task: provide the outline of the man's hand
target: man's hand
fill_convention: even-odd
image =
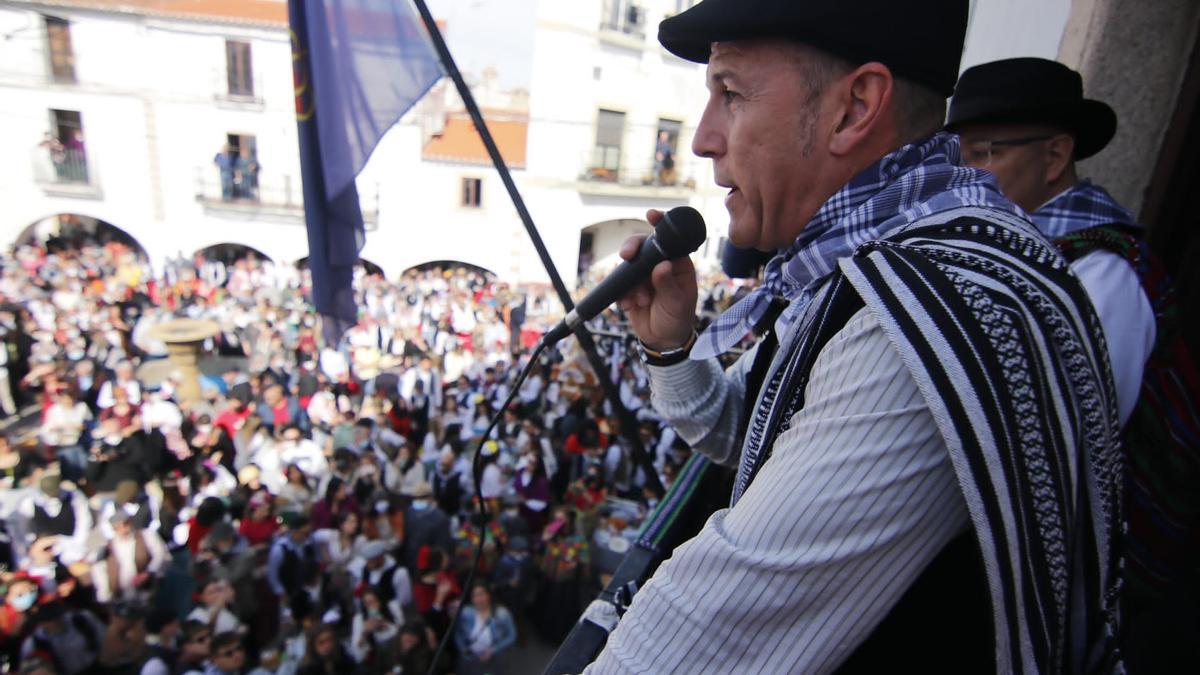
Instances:
[[[633,331],[646,346],[655,350],[664,351],[680,347],[686,343],[694,330],[697,299],[697,284],[695,270],[690,258],[686,257],[660,263],[654,269],[649,280],[636,287],[618,302],[619,306],[629,318]],[[625,240],[620,250],[621,257],[626,260],[634,259],[646,236],[638,235]],[[656,226],[663,217],[662,211],[650,210],[646,216],[650,224]]]

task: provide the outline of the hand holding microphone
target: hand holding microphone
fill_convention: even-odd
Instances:
[[[698,294],[696,272],[690,257],[684,256],[655,264],[648,278],[642,280],[620,299],[619,306],[629,319],[633,331],[644,344],[657,350],[663,351],[682,346],[690,337],[694,329]],[[630,260],[638,255],[646,237],[640,234],[627,240],[619,252],[623,259]],[[654,209],[647,213],[647,220],[658,229],[666,218],[677,220],[675,212],[682,209],[673,209],[668,215]],[[698,239],[689,252],[698,249],[706,234],[702,217],[690,207],[680,207],[690,210],[699,230]]]
[[[652,235],[630,237],[622,246],[620,254],[625,261],[585,297],[561,322],[545,335],[542,342],[550,344],[565,337],[617,300],[629,317],[634,332],[648,347],[668,349],[682,345],[690,338],[694,326],[697,295],[695,270],[688,256],[699,248],[706,238],[706,230],[702,217],[694,208],[684,206],[675,208],[666,213],[653,210],[648,212],[648,220],[656,229]]]

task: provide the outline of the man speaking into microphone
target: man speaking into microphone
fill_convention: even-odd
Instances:
[[[766,266],[763,285],[696,335],[697,275],[686,258],[658,263],[650,278],[621,299],[651,372],[654,405],[696,449],[737,471],[732,504],[711,517],[696,537],[677,548],[636,596],[588,673],[749,673],[902,672],[906,667],[961,672],[1106,672],[1121,668],[1115,642],[1119,466],[1116,400],[1095,312],[1061,256],[1001,193],[989,173],[960,166],[957,138],[939,131],[956,80],[968,16],[969,0],[705,0],[660,24],[659,41],[675,56],[707,64],[708,99],[692,149],[713,162],[716,183],[728,189],[729,237],[735,245],[778,253]],[[757,328],[767,335],[726,372],[715,358]],[[641,243],[634,238],[621,253],[632,260]]]

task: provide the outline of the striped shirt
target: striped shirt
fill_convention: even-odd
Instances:
[[[942,437],[913,379],[873,316],[864,308],[831,339],[814,363],[802,410],[794,416],[790,428],[776,439],[772,454],[736,506],[715,513],[696,537],[677,548],[639,593],[588,673],[821,673],[834,670],[864,641],[941,549],[968,526],[967,511]],[[686,440],[719,463],[737,466],[740,439],[736,438],[746,371],[753,360],[753,351],[723,374],[714,361],[691,361],[665,368],[650,367],[655,405]]]

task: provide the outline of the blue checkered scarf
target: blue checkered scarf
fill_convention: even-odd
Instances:
[[[1134,214],[1117,203],[1107,191],[1085,179],[1045,204],[1030,216],[1041,232],[1052,238],[1062,237],[1077,231],[1097,226],[1115,224],[1138,227]]]
[[[776,323],[777,332],[801,315],[824,280],[836,269],[838,259],[850,256],[863,243],[884,238],[916,220],[943,211],[968,206],[996,208],[1013,214],[1021,211],[1002,196],[993,176],[986,172],[960,166],[958,136],[940,132],[921,142],[899,148],[856,176],[823,205],[790,247],[779,252],[767,265],[763,283],[716,319],[698,340],[690,355],[693,360],[704,360],[726,352],[742,340],[765,315],[774,297],[781,297],[790,302]]]

